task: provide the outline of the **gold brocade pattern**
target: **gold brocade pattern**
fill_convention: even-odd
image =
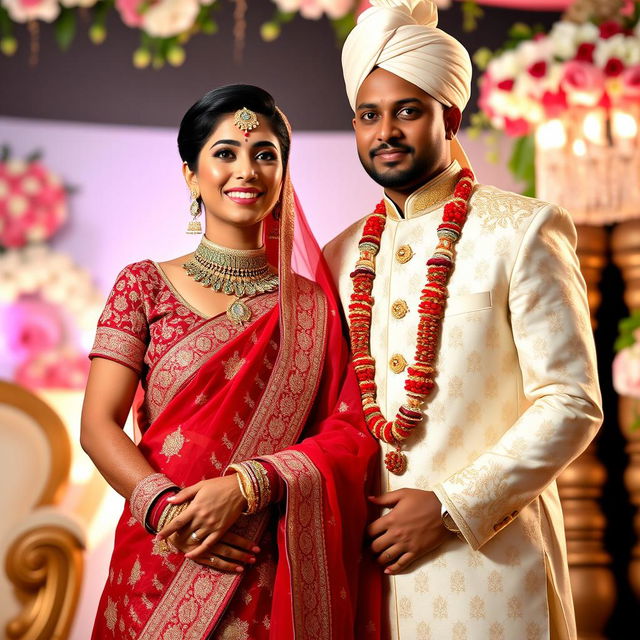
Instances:
[[[546,203],[514,194],[510,194],[492,187],[483,186],[477,188],[471,198],[470,203],[471,210],[480,218],[482,227],[487,230],[492,231],[498,228],[512,228],[517,229]]]
[[[313,640],[332,637],[330,584],[327,567],[322,510],[323,498],[321,474],[309,458],[301,451],[284,451],[264,458],[274,466],[287,484],[287,529],[288,551],[292,581],[292,600],[294,608],[294,631],[296,640]]]
[[[181,431],[181,427],[178,427],[174,432],[168,434],[164,440],[161,450],[161,454],[166,457],[168,462],[172,456],[179,456],[182,449],[187,440]]]
[[[97,330],[95,340],[91,352],[97,356],[103,357],[125,363],[138,373],[142,371],[141,364],[147,347],[140,339],[123,331],[112,328],[99,326]]]
[[[223,314],[213,318],[195,331],[190,334],[162,357],[149,375],[148,390],[145,400],[149,421],[153,422],[186,381],[218,350],[227,342],[246,329],[231,322]],[[276,304],[278,293],[274,292],[251,299],[247,303],[252,312],[252,323],[256,321],[271,309]]]

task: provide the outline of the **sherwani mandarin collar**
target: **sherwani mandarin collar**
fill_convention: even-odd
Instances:
[[[451,197],[455,188],[461,167],[455,159],[446,169],[414,192],[406,199],[404,210],[404,216],[400,214],[395,203],[385,194],[384,199],[387,215],[391,220],[399,220],[416,218],[439,208]]]

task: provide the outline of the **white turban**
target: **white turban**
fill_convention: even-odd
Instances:
[[[446,106],[456,106],[462,111],[469,100],[471,88],[472,66],[468,52],[456,39],[437,28],[438,17],[437,8],[431,0],[370,0],[371,7],[361,14],[355,27],[348,36],[342,51],[342,64],[347,94],[351,107],[355,111],[357,94],[362,84],[374,67],[380,67],[415,85]],[[454,153],[463,165],[468,165],[466,158]],[[457,141],[451,146],[457,151]]]

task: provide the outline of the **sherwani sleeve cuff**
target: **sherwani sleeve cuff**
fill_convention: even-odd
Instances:
[[[481,542],[476,537],[472,530],[449,495],[444,482],[433,488],[433,491],[441,503],[442,507],[441,512],[447,511],[452,518],[467,543],[476,551],[481,546]]]

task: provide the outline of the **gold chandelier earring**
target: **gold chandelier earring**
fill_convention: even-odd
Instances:
[[[201,215],[200,195],[195,189],[191,189],[191,196],[192,200],[190,206],[190,215],[192,216],[192,220],[188,222],[187,233],[190,234],[202,234],[202,227],[200,221],[196,219]]]

